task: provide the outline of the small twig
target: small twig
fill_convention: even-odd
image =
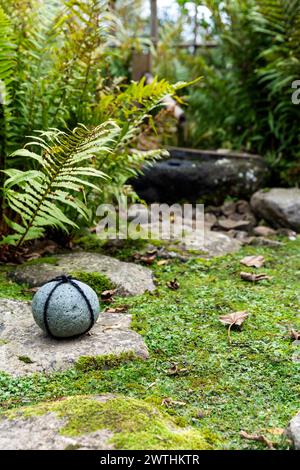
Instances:
[[[254,441],[261,442],[267,446],[270,450],[275,450],[275,449],[272,442],[264,436],[255,434],[251,435],[246,432],[242,430],[241,432],[240,430],[240,435],[243,439],[250,440]]]
[[[231,346],[231,338],[230,334],[231,332],[231,328],[233,325],[233,323],[229,325],[227,333],[228,335],[228,341]]]

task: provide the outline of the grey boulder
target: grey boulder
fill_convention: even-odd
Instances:
[[[293,445],[296,450],[300,450],[300,411],[290,422],[286,431],[286,434],[288,438],[292,441]]]
[[[74,252],[69,254],[59,255],[55,265],[46,263],[33,265],[23,265],[19,266],[9,274],[11,278],[20,283],[25,283],[32,287],[38,287],[57,276],[65,274],[69,274],[75,271],[92,272],[103,274],[116,286],[118,295],[139,295],[147,291],[153,291],[155,288],[153,281],[151,269],[132,263],[120,261],[112,257],[96,253],[82,252]]]
[[[300,233],[300,189],[296,188],[274,188],[269,191],[259,191],[254,194],[251,199],[251,205],[253,210],[259,217],[264,219],[276,228],[285,227],[290,228]]]
[[[160,202],[173,203],[183,200],[196,203],[200,198],[204,197],[206,201],[223,202],[226,196],[230,196],[247,198],[265,184],[268,175],[266,165],[260,156],[234,152],[224,150],[220,151],[211,151],[177,148],[169,148],[170,158],[162,160],[150,166],[145,167],[143,174],[131,182],[139,196],[148,202]]]

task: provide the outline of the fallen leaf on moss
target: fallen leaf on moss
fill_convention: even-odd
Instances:
[[[249,315],[250,314],[246,311],[239,311],[241,312],[236,312],[226,315],[219,317],[219,321],[225,325],[228,325],[232,327],[234,325],[241,326],[242,324]]]
[[[227,326],[228,324],[228,339],[229,343],[231,343],[230,332],[231,332],[231,328],[235,326],[241,326],[245,320],[249,315],[250,314],[246,311],[241,311],[237,312],[234,312],[230,314],[224,315],[220,317],[219,316],[219,321],[223,324]]]
[[[259,274],[248,273],[246,272],[241,272],[240,275],[241,279],[246,281],[253,282],[258,282],[262,280],[270,280],[273,279],[269,276],[263,273]]]
[[[293,329],[291,329],[290,334],[291,339],[296,340],[296,341],[300,340],[300,332],[297,331]]]
[[[155,381],[150,384],[150,385],[146,387],[146,391],[147,390],[151,388],[155,385],[156,385],[157,381],[157,378]]]
[[[114,307],[109,307],[105,309],[105,313],[123,313],[128,311],[129,307],[128,305],[120,305],[122,306]]]
[[[172,290],[176,290],[180,288],[180,285],[176,278],[175,279],[167,282],[167,287],[171,289]]]
[[[275,449],[272,442],[264,436],[263,435],[253,434],[251,435],[244,431],[240,431],[240,435],[243,439],[250,440],[254,441],[261,442],[267,446],[270,450],[275,450]]]
[[[157,257],[157,250],[152,250],[145,253],[146,254],[139,253],[135,253],[133,256],[134,260],[137,261],[143,262],[143,263],[148,265],[152,265]]]
[[[168,397],[163,399],[161,404],[162,406],[166,406],[168,407],[173,405],[177,405],[182,406],[186,405],[186,402],[173,400],[173,399]]]
[[[150,256],[143,256],[140,258],[140,262],[141,261],[146,264],[148,265],[152,265],[154,262],[156,258],[156,255],[152,255]]]
[[[283,434],[285,430],[282,428],[270,428],[266,430],[268,431],[267,432],[273,435],[278,436],[282,435]]]
[[[187,368],[179,368],[177,364],[173,364],[167,371],[167,374],[170,375],[178,375],[186,372],[187,370]]]
[[[110,290],[106,290],[101,293],[101,300],[104,301],[111,301],[113,296],[116,294],[117,290],[118,289],[114,289]]]
[[[22,292],[25,293],[35,293],[40,289],[37,287],[33,287],[31,288],[23,289]]]
[[[164,260],[159,260],[157,263],[158,267],[159,266],[167,265],[169,262],[169,260],[163,259]]]
[[[240,263],[246,266],[251,267],[259,268],[263,266],[265,262],[265,260],[263,256],[247,256],[241,260]]]

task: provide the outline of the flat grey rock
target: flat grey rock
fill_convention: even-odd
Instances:
[[[67,449],[86,450],[108,450],[113,448],[109,441],[113,435],[112,431],[104,430],[100,430],[86,435],[73,437],[66,436],[59,434],[60,430],[64,425],[66,420],[57,418],[54,413],[47,413],[46,415],[38,416],[34,416],[27,419],[18,419],[12,420],[8,419],[0,421],[0,450],[63,450]]]
[[[147,230],[151,229],[152,239],[162,239],[162,233],[164,242],[177,243],[177,248],[183,251],[192,250],[202,252],[210,256],[219,256],[238,251],[242,247],[240,241],[233,238],[224,233],[211,230],[212,223],[205,220],[205,217],[201,218],[201,213],[199,216],[199,227],[195,229],[193,217],[193,213],[185,214],[183,221],[181,214],[177,218],[176,213],[172,224],[169,220],[157,221],[148,226],[148,222],[141,224],[142,229]]]
[[[267,192],[261,191],[256,192],[251,199],[251,204],[252,208],[257,215],[270,223],[274,228],[285,227],[290,228],[300,233],[300,188],[274,188]]]
[[[273,229],[267,226],[258,226],[254,228],[253,233],[254,235],[259,236],[266,237],[275,236],[277,232]]]
[[[18,282],[25,283],[32,287],[38,287],[57,276],[64,274],[69,274],[75,271],[95,272],[106,275],[117,287],[119,295],[138,295],[148,291],[153,291],[155,287],[153,282],[151,270],[145,267],[133,263],[123,262],[111,257],[96,253],[80,252],[67,254],[58,256],[58,260],[56,265],[51,264],[21,265],[9,275]]]
[[[17,417],[13,419],[6,418],[0,420],[0,450],[63,450],[67,449],[86,450],[109,450],[114,448],[109,442],[114,433],[105,429],[100,429],[94,432],[74,437],[66,436],[60,433],[60,432],[68,420],[64,418],[59,418],[53,411],[40,415],[28,417]],[[102,402],[112,398],[108,395],[104,395],[99,397]]]
[[[64,339],[56,340],[49,337],[35,324],[32,316],[30,302],[23,302],[6,299],[0,299],[0,370],[15,376],[27,375],[36,372],[44,372],[48,373],[68,369],[82,356],[98,356],[132,351],[142,358],[148,358],[148,350],[141,336],[130,329],[131,316],[127,314],[109,313],[101,313],[97,322],[88,334],[75,339]]]
[[[293,445],[296,450],[300,450],[300,411],[290,422],[286,431],[286,434],[288,438],[292,441]]]
[[[220,256],[231,253],[237,252],[241,248],[242,244],[240,241],[227,235],[223,233],[209,230],[206,229],[204,239],[204,250],[208,255],[213,256]]]

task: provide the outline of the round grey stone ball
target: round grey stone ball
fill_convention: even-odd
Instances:
[[[59,283],[62,281],[54,280],[43,285],[35,294],[32,303],[32,310],[34,319],[37,324],[44,332],[48,333],[45,323],[44,314],[46,302],[54,287],[58,285],[50,297],[47,310],[47,320],[48,328],[52,337],[63,338],[73,337],[85,333],[92,326],[91,319],[91,314],[87,303],[79,290],[69,282]],[[98,319],[100,311],[99,301],[96,292],[86,284],[72,278],[72,282],[78,285],[88,299],[93,311],[94,324]]]

